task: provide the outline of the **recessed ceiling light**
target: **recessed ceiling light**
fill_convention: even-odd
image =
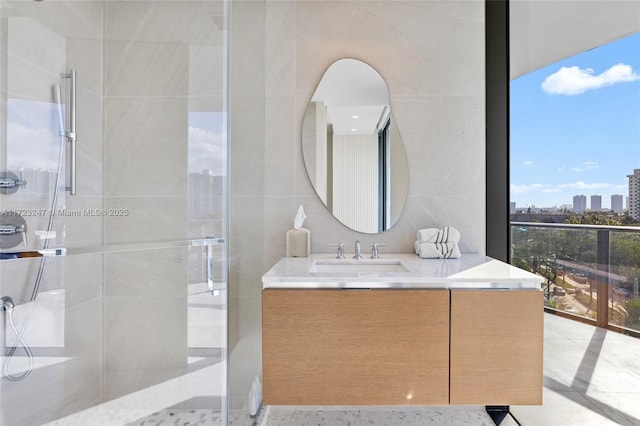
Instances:
[[[356,119],[361,118],[357,115],[353,115],[352,118]]]
[[[352,128],[351,131],[354,132],[359,130],[355,128]]]

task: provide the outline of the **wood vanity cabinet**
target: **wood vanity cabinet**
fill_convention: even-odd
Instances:
[[[304,289],[265,289],[262,293],[263,313],[263,399],[265,404],[284,405],[445,405],[449,404],[480,405],[542,404],[543,292],[532,290],[379,289],[373,290]]]
[[[267,289],[262,292],[263,320],[263,404],[306,405],[447,405],[449,400],[449,290],[336,290],[332,289],[302,290]]]
[[[451,290],[451,359],[450,404],[487,405],[542,405],[543,373],[543,292],[534,290]]]

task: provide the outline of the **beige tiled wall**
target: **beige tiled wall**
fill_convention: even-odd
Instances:
[[[106,2],[105,7],[105,140],[105,167],[104,198],[105,208],[128,209],[127,216],[110,216],[105,218],[105,240],[107,244],[185,239],[186,235],[188,128],[188,46],[144,23],[167,18],[171,8],[152,2]],[[104,254],[103,316],[104,320],[104,396],[109,400],[161,381],[167,369],[178,369],[186,366],[186,249],[173,249]]]
[[[232,6],[231,63],[231,199],[230,330],[237,326],[238,336],[230,361],[231,405],[235,408],[241,407],[246,398],[251,378],[261,370],[261,277],[285,252],[285,232],[291,228],[297,207],[302,204],[308,217],[304,225],[311,230],[312,253],[331,252],[330,243],[345,242],[349,251],[357,238],[366,248],[371,242],[386,243],[383,252],[412,252],[416,229],[453,225],[462,232],[461,250],[484,253],[485,240],[484,221],[485,190],[484,185],[484,3],[480,1],[272,1],[235,1]],[[301,125],[306,107],[322,75],[332,62],[345,57],[360,59],[377,69],[388,84],[392,111],[404,143],[409,163],[409,194],[404,211],[396,225],[390,230],[378,235],[368,235],[351,231],[334,219],[317,197],[306,174],[301,151]]]
[[[190,125],[189,112],[223,112],[223,37],[220,18],[223,12],[223,3],[215,1],[144,2],[108,1],[105,5],[105,72],[104,113],[105,121],[104,202],[106,208],[128,209],[126,217],[106,216],[104,223],[106,244],[171,241],[213,235],[222,237],[222,218],[209,216],[188,222],[189,186]],[[104,321],[104,396],[109,400],[185,372],[187,364],[187,287],[189,272],[201,277],[201,270],[189,271],[189,258],[203,261],[201,251],[180,248],[105,254],[103,299]]]

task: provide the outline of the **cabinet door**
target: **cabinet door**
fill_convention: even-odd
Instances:
[[[500,290],[452,290],[451,295],[451,365],[450,404],[500,405],[521,404],[541,404],[543,380],[542,364],[543,360],[543,295],[542,291]]]
[[[448,390],[449,292],[445,290],[279,290],[269,289],[263,291],[263,392],[265,404],[307,405],[395,405],[448,404]]]

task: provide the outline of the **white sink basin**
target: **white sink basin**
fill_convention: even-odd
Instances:
[[[408,270],[401,261],[397,260],[375,259],[363,259],[359,260],[351,259],[331,259],[329,260],[316,260],[310,268],[310,272],[323,273],[369,274],[389,272],[408,272]]]

